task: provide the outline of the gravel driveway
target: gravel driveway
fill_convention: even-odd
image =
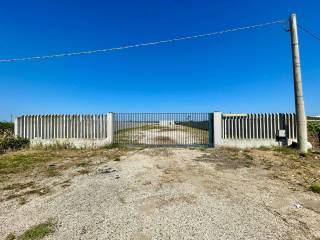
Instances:
[[[57,222],[57,231],[45,239],[235,239],[316,239],[320,237],[320,215],[317,206],[320,202],[320,195],[294,188],[287,184],[270,176],[270,171],[250,166],[243,162],[233,165],[222,159],[212,158],[218,150],[206,151],[187,149],[146,149],[138,151],[132,151],[118,161],[107,162],[98,166],[89,174],[74,177],[70,186],[45,196],[38,197],[24,205],[20,206],[12,200],[0,203],[0,238],[4,239],[11,232],[18,234],[35,224],[46,221],[51,218]]]

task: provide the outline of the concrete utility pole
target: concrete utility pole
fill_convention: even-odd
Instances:
[[[290,18],[291,43],[292,45],[292,56],[293,66],[294,80],[295,102],[296,113],[297,123],[297,128],[298,144],[300,152],[307,153],[308,149],[307,128],[307,120],[305,114],[303,94],[301,73],[300,58],[298,38],[297,25],[296,14],[292,14]]]

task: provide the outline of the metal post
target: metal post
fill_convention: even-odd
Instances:
[[[303,94],[302,87],[302,81],[301,74],[300,59],[298,39],[297,26],[296,14],[292,14],[290,18],[291,41],[292,47],[292,56],[293,66],[294,80],[295,102],[296,114],[297,118],[298,142],[299,150],[303,153],[307,153],[308,149],[307,130],[307,122],[305,114]]]

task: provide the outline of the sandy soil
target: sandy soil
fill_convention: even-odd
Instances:
[[[144,149],[129,152],[118,161],[103,161],[87,174],[73,177],[68,186],[56,188],[48,194],[41,196],[35,196],[24,205],[20,205],[16,199],[0,202],[0,238],[4,239],[9,233],[20,234],[31,226],[46,221],[51,218],[57,222],[57,230],[45,239],[316,239],[320,238],[320,195],[307,191],[301,187],[292,185],[274,177],[272,170],[253,164],[252,159],[244,157],[232,158],[217,148],[203,151],[196,149]]]

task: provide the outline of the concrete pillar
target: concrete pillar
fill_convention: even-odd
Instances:
[[[209,147],[213,147],[214,146],[213,139],[213,113],[209,113],[208,116],[208,124],[209,122],[208,131],[208,143]]]
[[[109,138],[109,142],[111,145],[114,141],[114,113],[110,112],[108,113],[107,114],[107,137]]]
[[[213,115],[213,143],[214,147],[222,144],[222,113],[220,112],[214,112]]]
[[[18,127],[19,129],[18,122],[18,118],[15,118],[14,125],[14,133],[17,138],[18,135]]]
[[[307,120],[305,114],[304,100],[302,86],[301,68],[300,57],[299,45],[298,38],[298,27],[297,23],[296,14],[292,14],[290,18],[291,41],[292,47],[292,59],[293,63],[294,81],[295,104],[296,110],[297,123],[298,135],[297,133],[298,140],[298,144],[300,152],[305,153],[309,152],[308,151],[307,125]]]
[[[92,117],[92,138],[95,139],[96,137],[96,132],[95,134],[96,128],[96,118],[94,114]]]

